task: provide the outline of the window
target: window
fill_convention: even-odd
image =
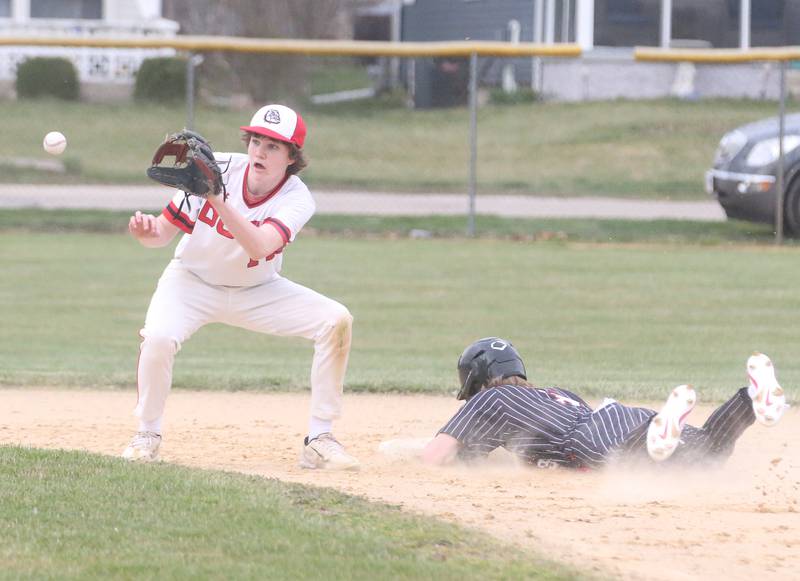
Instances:
[[[74,19],[102,19],[102,0],[30,0],[31,18],[44,18],[51,19],[55,18]]]
[[[0,18],[11,18],[11,0],[0,0]]]
[[[781,28],[785,5],[785,0],[752,0],[750,9],[751,15],[751,24],[754,28],[758,27],[769,28]],[[731,17],[735,19],[737,23],[740,15],[740,0],[728,0],[728,10]]]
[[[647,20],[644,15],[644,4],[643,0],[607,0],[607,15],[609,23],[618,24],[637,24],[645,22]]]

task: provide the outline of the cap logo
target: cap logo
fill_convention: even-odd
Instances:
[[[274,109],[268,109],[264,115],[264,121],[271,124],[280,124],[281,120],[280,115],[278,111]]]
[[[494,350],[504,351],[507,346],[507,343],[503,342],[504,341],[495,340],[490,344],[490,348]]]

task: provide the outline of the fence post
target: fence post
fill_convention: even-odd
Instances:
[[[469,182],[468,186],[469,200],[469,210],[467,234],[471,237],[475,236],[475,203],[477,184],[477,174],[476,170],[477,154],[477,67],[478,56],[476,52],[472,52],[470,56],[469,97],[470,122],[469,145],[470,152],[469,167]]]
[[[782,59],[779,63],[780,79],[779,115],[778,166],[777,170],[776,191],[775,226],[776,235],[775,240],[776,244],[782,244],[784,235],[784,146],[785,120],[785,96],[786,92],[785,81],[785,73],[786,61]]]

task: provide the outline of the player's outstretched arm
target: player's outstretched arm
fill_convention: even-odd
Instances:
[[[136,211],[129,221],[128,229],[131,235],[140,242],[143,246],[153,248],[166,246],[174,237],[178,231],[178,228],[169,222],[163,215],[155,216],[151,214],[142,214],[140,211]]]
[[[456,458],[460,445],[457,439],[447,434],[439,433],[435,438],[426,445],[422,452],[421,457],[422,461],[426,464],[433,465],[444,465],[450,463]]]

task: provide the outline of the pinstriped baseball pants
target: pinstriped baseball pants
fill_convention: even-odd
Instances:
[[[585,466],[598,468],[615,460],[627,461],[647,458],[646,439],[649,422],[656,412],[648,409],[625,406],[614,402],[588,414],[576,427],[568,439],[567,453]],[[722,462],[732,454],[736,441],[755,420],[751,399],[747,393],[747,388],[742,388],[730,399],[714,411],[700,429],[687,424],[683,431],[680,444],[673,455],[665,463],[686,465]]]

